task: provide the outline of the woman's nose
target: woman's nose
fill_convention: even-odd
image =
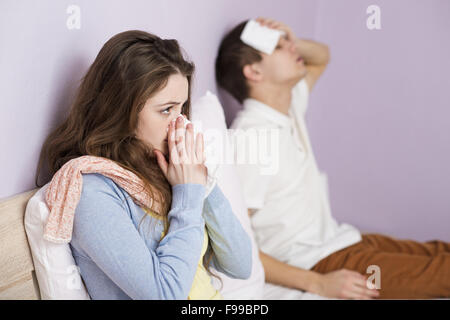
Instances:
[[[169,123],[174,120],[180,116],[181,112],[175,112],[169,119]]]

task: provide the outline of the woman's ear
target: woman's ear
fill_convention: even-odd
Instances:
[[[243,69],[243,73],[244,75],[248,80],[258,82],[262,80],[262,73],[259,67],[256,63],[252,63],[254,64],[249,64],[244,66]]]

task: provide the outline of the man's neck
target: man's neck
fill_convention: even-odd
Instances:
[[[290,109],[292,95],[291,90],[292,90],[291,86],[285,85],[264,84],[257,87],[253,87],[250,94],[250,98],[252,98],[261,102],[286,115],[288,115],[289,107]]]

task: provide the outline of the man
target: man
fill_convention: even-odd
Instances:
[[[346,224],[338,224],[332,216],[327,195],[327,184],[324,175],[318,170],[304,120],[309,93],[326,68],[330,58],[328,46],[314,41],[299,39],[287,25],[270,19],[258,18],[257,22],[266,27],[285,31],[272,54],[260,52],[242,42],[240,36],[247,21],[242,22],[227,34],[222,41],[216,61],[216,77],[218,84],[243,104],[243,110],[239,112],[231,127],[235,129],[268,129],[279,130],[278,148],[275,155],[279,161],[278,173],[272,175],[262,174],[261,167],[253,164],[238,165],[238,171],[243,184],[244,193],[266,275],[266,281],[274,284],[315,293],[325,297],[362,299],[379,298],[426,298],[450,296],[450,244],[439,241],[420,243],[414,241],[400,240],[377,234],[362,234],[353,226]],[[370,269],[378,272],[372,282],[367,281],[367,273]]]

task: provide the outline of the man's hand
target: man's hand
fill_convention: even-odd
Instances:
[[[318,274],[317,280],[309,287],[310,292],[327,297],[345,299],[371,299],[379,296],[379,292],[375,289],[367,289],[367,278],[355,271],[342,269],[324,274]]]
[[[289,26],[281,22],[273,20],[273,19],[259,17],[255,19],[260,25],[265,26],[269,28],[280,30],[285,32],[286,33],[285,38],[286,40],[291,41],[295,43],[298,39],[295,34]]]

